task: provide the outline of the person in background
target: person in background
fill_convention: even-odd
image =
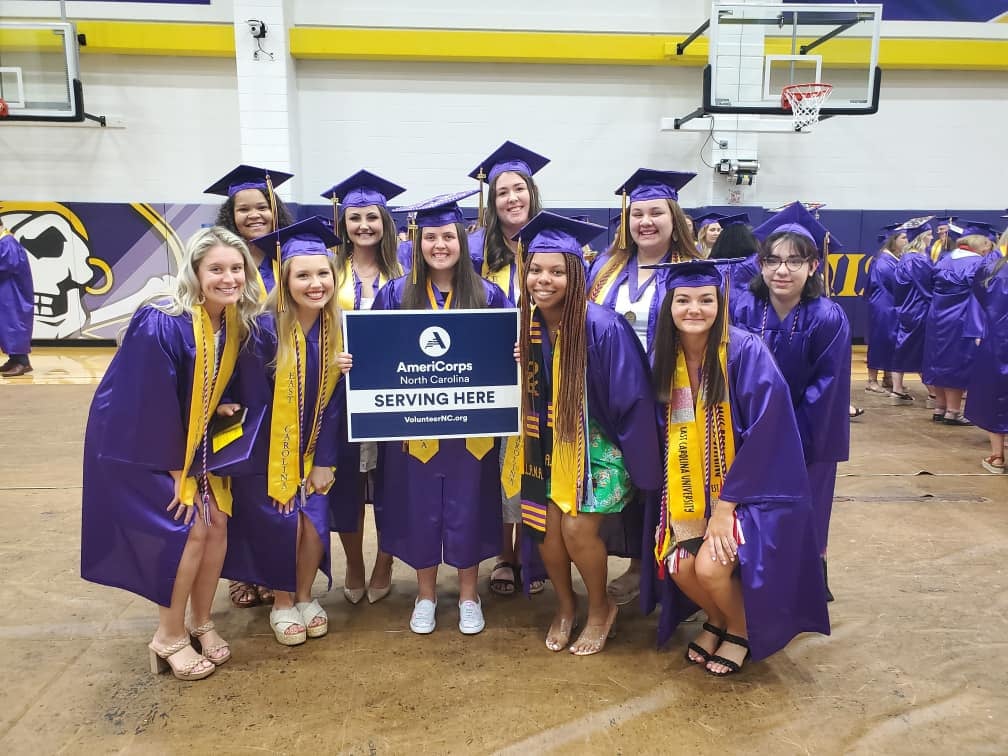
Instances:
[[[849,459],[850,430],[844,416],[849,410],[851,365],[851,336],[849,322],[842,308],[825,295],[823,268],[827,252],[842,250],[842,245],[797,201],[761,224],[753,233],[764,240],[758,259],[762,276],[753,279],[747,292],[730,296],[730,311],[734,323],[759,337],[769,347],[788,385],[798,425],[811,490],[818,548],[825,580],[828,535],[838,464]],[[833,598],[827,583],[827,601]]]
[[[695,228],[696,246],[700,257],[705,259],[709,257],[712,249],[724,227],[722,221],[728,216],[718,212],[710,212],[691,217]]]
[[[922,378],[936,396],[932,420],[953,426],[973,425],[962,413],[963,394],[969,383],[977,348],[974,334],[983,333],[982,314],[973,293],[975,281],[983,265],[985,256],[993,250],[995,235],[991,225],[982,222],[962,221],[962,231],[955,249],[935,264],[933,276],[933,294],[926,321]]]
[[[404,274],[392,218],[388,210],[388,200],[400,195],[406,189],[363,169],[322,194],[333,202],[334,224],[341,241],[336,256],[338,305],[341,311],[370,310],[381,287]],[[370,577],[366,584],[363,548],[365,502],[373,503],[377,456],[376,443],[350,443],[346,436],[346,423],[339,424],[339,460],[336,466],[336,481],[329,495],[333,514],[333,529],[339,532],[347,560],[343,593],[349,603],[356,605],[366,596],[371,604],[383,599],[391,592],[393,557],[379,548]]]
[[[893,376],[893,387],[889,401],[895,405],[911,404],[915,398],[904,388],[904,377],[906,373],[920,373],[922,369],[925,326],[932,293],[932,278],[933,268],[929,252],[931,245],[932,233],[929,218],[916,218],[906,222],[898,228],[907,234],[908,244],[901,255],[894,272],[893,302],[897,311],[892,360]],[[929,388],[928,405],[933,408],[934,396]]]
[[[516,255],[518,244],[512,239],[528,221],[541,210],[541,194],[533,176],[549,163],[549,159],[508,140],[483,160],[469,175],[480,184],[480,209],[476,230],[469,234],[468,244],[474,267],[483,278],[499,286],[512,302],[516,302],[521,286],[520,263]],[[498,595],[516,595],[522,584],[518,551],[520,540],[518,526],[521,522],[520,503],[516,495],[509,496],[502,490],[503,527],[500,552],[489,578],[490,591]],[[509,452],[514,456],[517,438],[511,437],[502,444],[502,462]],[[543,591],[544,582],[536,580],[531,587],[532,594]],[[482,193],[484,182],[488,186],[485,207]]]
[[[953,217],[936,218],[932,223],[933,237],[930,247],[930,259],[933,264],[939,262],[937,261],[957,247],[952,237],[950,227],[955,218]]]
[[[631,327],[650,360],[660,304],[664,292],[662,271],[648,270],[644,266],[662,262],[692,259],[698,256],[685,221],[686,217],[678,203],[679,192],[695,177],[694,173],[641,168],[630,177],[615,191],[624,198],[614,243],[606,253],[595,260],[588,272],[588,299],[621,315]],[[641,594],[641,563],[637,547],[620,554],[626,548],[616,543],[608,543],[610,550],[620,555],[631,557],[628,569],[608,585],[608,593],[619,606],[629,604]],[[626,521],[641,517],[641,508],[647,504],[639,498],[626,509]]]
[[[5,226],[0,217],[0,349],[7,355],[7,359],[0,367],[0,376],[11,378],[27,374],[33,370],[29,357],[34,319],[34,289],[31,271],[26,250]]]
[[[869,322],[867,359],[868,373],[867,393],[889,394],[892,386],[891,366],[894,336],[896,331],[896,311],[893,301],[893,293],[895,286],[895,270],[897,262],[908,241],[906,231],[895,231],[897,224],[889,224],[878,238],[884,245],[872,259],[863,293],[868,304]],[[878,378],[881,371],[884,375],[881,385]]]

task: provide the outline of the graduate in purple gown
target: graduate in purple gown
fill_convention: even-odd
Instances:
[[[459,630],[466,635],[480,633],[485,625],[477,584],[478,563],[498,553],[502,528],[498,438],[457,438],[380,442],[374,508],[381,548],[417,570],[418,592],[410,622],[412,632],[428,635],[436,628],[437,572],[442,562],[459,569]],[[511,307],[510,301],[499,287],[480,278],[470,263],[461,211],[456,202],[475,191],[446,196],[412,208],[416,211],[412,273],[388,283],[379,293],[372,310],[478,309]],[[353,356],[344,352],[338,357],[344,374],[352,368]]]
[[[0,218],[0,350],[6,354],[8,359],[0,367],[0,374],[4,377],[16,377],[33,371],[29,358],[34,317],[34,287],[26,250],[4,226]]]
[[[404,274],[406,269],[399,262],[396,228],[388,209],[388,200],[400,195],[406,189],[363,169],[324,192],[323,196],[333,201],[334,223],[342,242],[337,249],[336,263],[339,307],[343,311],[370,310],[381,287]],[[346,566],[343,593],[346,600],[354,606],[366,596],[371,604],[386,597],[391,590],[393,560],[391,555],[378,549],[370,580],[366,585],[363,549],[365,502],[373,502],[375,467],[377,463],[377,447],[373,442],[361,444],[348,442],[346,423],[339,423],[339,459],[336,471],[336,481],[329,495],[333,516],[333,529],[338,531],[346,556]],[[337,426],[328,426],[326,433],[337,433]]]
[[[678,202],[679,192],[697,174],[685,172],[639,169],[615,190],[624,202],[615,239],[610,249],[594,260],[588,271],[588,300],[624,316],[650,358],[661,294],[655,292],[663,292],[664,271],[646,270],[640,266],[663,261],[678,261],[698,257],[692,234],[687,225],[685,215]],[[630,553],[618,554],[631,558],[628,569],[608,585],[608,592],[618,605],[628,604],[640,594],[641,562],[636,538],[632,538],[633,548]],[[625,521],[642,521],[644,501],[639,499],[630,504]]]
[[[732,288],[731,295],[739,291],[748,291],[748,287],[753,278],[760,275],[760,266],[758,261],[759,243],[748,224],[748,215],[744,213],[721,220],[723,228],[711,250],[709,259],[720,259],[739,260],[728,265],[728,271],[725,275],[726,280],[730,280]]]
[[[757,335],[729,327],[720,276],[713,262],[692,262],[675,265],[666,280],[670,290],[661,309],[653,371],[665,449],[665,478],[661,505],[652,516],[658,520],[653,566],[658,566],[662,586],[658,641],[662,645],[681,621],[702,607],[708,620],[688,648],[686,659],[719,676],[737,672],[750,654],[758,661],[782,648],[799,632],[830,632],[802,443],[789,390],[770,352]]]
[[[896,326],[892,364],[894,373],[891,403],[896,405],[913,403],[913,396],[907,392],[903,383],[905,373],[920,373],[922,369],[924,337],[926,318],[932,295],[932,277],[933,267],[930,257],[930,251],[932,238],[931,217],[913,219],[902,224],[901,229],[907,233],[908,244],[896,265],[894,276],[894,305],[897,310]]]
[[[930,255],[932,264],[937,263],[939,259],[945,256],[953,250],[956,246],[954,234],[951,229],[952,222],[956,220],[954,216],[937,218],[932,222],[933,238],[930,247]]]
[[[893,300],[895,285],[895,270],[898,259],[907,243],[907,236],[904,230],[895,231],[896,223],[884,228],[879,238],[883,245],[871,261],[863,294],[867,302],[869,321],[867,358],[868,380],[866,392],[889,394],[892,367],[892,357],[896,327],[897,312]],[[878,382],[879,371],[884,373],[883,383]]]
[[[237,355],[258,310],[258,280],[245,274],[255,266],[243,240],[225,229],[214,227],[197,232],[188,243],[174,299],[164,307],[144,306],[137,311],[92,401],[85,435],[82,508],[81,575],[88,580],[130,591],[159,604],[159,625],[150,646],[153,672],[170,667],[179,679],[202,679],[230,657],[230,649],[215,630],[209,614],[227,548],[227,521],[232,501],[227,481],[210,471],[209,424],[235,366]],[[197,637],[202,655],[190,645],[190,633]],[[187,628],[185,616],[187,602],[191,612]]]
[[[549,159],[515,143],[506,141],[482,161],[469,175],[480,183],[480,200],[477,227],[468,237],[468,245],[475,269],[483,278],[496,284],[506,293],[510,301],[516,303],[521,285],[516,257],[517,243],[511,239],[533,217],[541,210],[541,193],[533,176],[549,163]],[[520,541],[520,504],[517,494],[509,497],[502,492],[502,509],[503,525],[500,551],[489,578],[489,589],[497,595],[517,595],[521,583],[519,551]],[[517,437],[510,437],[502,442],[502,458],[509,446],[513,455]],[[531,586],[531,593],[540,593],[546,584],[537,579]],[[487,184],[487,197],[484,204],[483,183]]]
[[[798,425],[811,490],[818,549],[825,579],[828,532],[834,494],[838,462],[849,459],[850,431],[847,418],[850,398],[851,338],[849,322],[842,308],[826,297],[822,269],[827,250],[837,251],[843,247],[800,203],[795,202],[753,230],[756,236],[764,240],[759,256],[761,275],[750,283],[750,290],[728,298],[733,323],[758,336],[769,347],[788,385]],[[827,600],[833,597],[826,586]]]
[[[255,271],[259,277],[264,301],[266,296],[274,287],[273,260],[252,244],[255,239],[294,223],[293,216],[274,190],[294,176],[291,174],[253,166],[240,165],[205,190],[205,193],[227,197],[219,208],[216,224],[225,228],[238,235],[246,242],[256,264]],[[232,598],[238,607],[252,606],[259,602],[256,596],[235,596],[232,590]]]
[[[291,174],[253,166],[239,165],[206,189],[205,193],[226,197],[219,209],[216,223],[241,237],[246,243],[255,263],[254,273],[258,278],[263,304],[274,287],[273,259],[251,243],[257,238],[294,223],[293,217],[281,199],[275,194],[274,189],[292,178]],[[232,603],[240,609],[274,601],[270,588],[237,581],[229,581],[229,592]]]
[[[964,221],[956,249],[938,261],[933,272],[933,294],[926,322],[922,378],[935,395],[933,421],[955,426],[971,426],[961,411],[963,394],[968,385],[977,348],[974,338],[965,333],[976,334],[982,327],[982,316],[973,291],[974,282],[987,254],[993,249],[993,231],[988,224]]]
[[[232,415],[244,406],[251,413],[266,408],[270,418],[261,432],[251,464],[232,474],[235,511],[229,526],[229,550],[223,573],[228,577],[274,589],[275,598],[269,621],[277,642],[290,647],[327,634],[329,618],[310,592],[318,569],[331,581],[329,493],[337,460],[337,430],[342,417],[341,403],[335,392],[341,376],[334,363],[341,343],[338,299],[335,295],[337,269],[329,249],[340,242],[321,218],[313,217],[261,237],[254,242],[268,256],[281,259],[277,284],[268,301],[268,312],[260,318],[259,332],[242,354],[235,386],[218,414]]]
[[[569,650],[577,656],[601,652],[617,613],[617,603],[606,593],[607,549],[599,530],[606,524],[636,535],[624,538],[618,551],[640,557],[642,550],[641,522],[630,528],[621,516],[626,506],[658,488],[660,473],[657,436],[646,355],[626,319],[606,308],[587,301],[582,247],[599,233],[600,227],[542,211],[517,236],[528,251],[523,263],[526,274],[520,305],[522,323],[519,352],[524,375],[523,415],[525,420],[516,469],[522,470],[523,568],[526,581],[549,575],[558,599],[558,608],[545,639],[549,651],[567,649],[576,619],[577,603],[572,585],[571,564],[576,564],[588,592],[588,610],[584,628]]]
[[[969,383],[965,411],[966,418],[988,433],[992,453],[982,461],[982,465],[989,473],[1005,474],[1005,441],[1008,436],[1008,259],[999,251],[988,255],[974,280],[973,292],[982,314],[982,329],[967,328],[963,335],[980,339]]]

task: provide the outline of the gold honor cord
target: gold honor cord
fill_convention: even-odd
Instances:
[[[208,424],[234,371],[239,347],[237,309],[232,305],[225,307],[225,341],[217,370],[211,374],[208,369],[214,337],[210,319],[203,306],[195,305],[192,312],[192,322],[196,352],[187,427],[185,459],[181,475],[183,482],[180,501],[187,506],[192,506],[197,492],[197,480],[189,474],[198,447],[205,438]],[[230,513],[230,499],[223,480],[211,474],[207,475],[220,510]]]
[[[425,464],[429,462],[439,451],[439,439],[415,439],[404,442],[408,454]],[[482,459],[493,447],[496,440],[492,437],[467,437],[465,441],[466,448],[475,459]],[[453,292],[449,292],[445,299],[444,308],[438,307],[431,282],[427,281],[427,293],[432,309],[437,310],[450,308]]]

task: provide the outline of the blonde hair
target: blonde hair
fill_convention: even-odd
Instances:
[[[969,247],[974,253],[982,254],[989,251],[995,247],[994,243],[986,236],[982,234],[971,234],[959,237],[956,243],[960,247]]]
[[[241,237],[220,226],[201,229],[191,236],[186,243],[184,258],[179,269],[176,289],[167,302],[153,305],[168,315],[176,316],[186,313],[193,313],[196,305],[202,304],[203,300],[198,274],[199,265],[209,252],[219,246],[228,247],[240,253],[245,268],[245,279],[241,295],[236,305],[239,325],[239,339],[243,340],[254,326],[256,317],[261,310],[259,278],[251,273],[257,269],[247,246]]]
[[[288,356],[291,345],[290,335],[297,320],[297,305],[292,297],[288,280],[290,273],[291,259],[287,259],[281,264],[280,275],[284,285],[275,287],[267,299],[267,308],[271,310],[275,319],[277,339],[277,350],[275,364],[281,364]],[[320,315],[330,314],[330,325],[331,329],[327,343],[321,346],[325,351],[322,357],[330,365],[334,365],[339,349],[339,340],[336,336],[340,327],[340,308],[336,289],[338,278],[335,258],[329,254],[325,256],[332,276],[334,287],[333,293]],[[284,311],[278,311],[277,302],[282,288]]]
[[[929,252],[934,240],[933,234],[931,239],[925,243],[924,240],[927,235],[926,231],[919,234],[905,247],[904,252],[914,251],[915,252]]]

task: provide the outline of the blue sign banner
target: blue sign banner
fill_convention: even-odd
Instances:
[[[513,354],[518,335],[518,311],[514,309],[411,311],[344,311],[344,348],[353,355],[353,367],[346,377],[349,439],[354,442],[440,438],[517,435],[519,431],[520,393],[519,369]]]

